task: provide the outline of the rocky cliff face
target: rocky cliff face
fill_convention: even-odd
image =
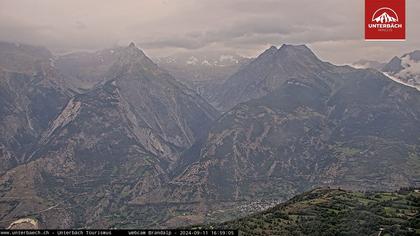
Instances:
[[[194,92],[181,84],[151,61],[144,53],[133,44],[129,46],[105,50],[93,53],[78,53],[60,57],[57,64],[60,71],[64,74],[71,74],[67,78],[73,86],[77,87],[79,80],[76,78],[85,78],[91,82],[89,88],[97,87],[109,82],[119,88],[121,95],[131,109],[131,117],[139,128],[153,130],[155,139],[160,138],[172,146],[166,148],[184,148],[190,146],[198,136],[203,127],[217,117],[218,113],[205,101]],[[150,142],[149,135],[145,135],[144,142]]]
[[[4,111],[4,127],[20,126],[15,129],[6,128],[2,136],[6,148],[2,153],[2,173],[0,177],[0,195],[5,201],[0,204],[2,222],[6,224],[30,214],[48,228],[88,227],[104,228],[132,223],[147,224],[156,220],[143,213],[143,209],[128,209],[130,201],[166,183],[172,166],[178,161],[180,152],[193,144],[217,116],[217,112],[199,96],[176,81],[156,65],[139,49],[133,45],[116,49],[112,59],[106,70],[101,69],[101,80],[87,90],[75,89],[75,83],[63,80],[55,87],[53,82],[45,81],[34,83],[32,78],[19,77],[13,79],[27,83],[28,90],[17,90],[26,87],[19,85],[11,88],[12,78],[5,76],[2,80],[2,87],[6,92],[1,94],[3,102],[10,97],[15,98],[6,104],[20,107],[23,112],[15,114],[15,107]],[[34,132],[33,136],[23,138],[26,149],[8,144],[8,140],[15,140],[14,135],[21,135],[25,132]],[[21,99],[39,109],[32,115],[32,110],[20,104]],[[13,147],[22,153],[19,160],[11,151]],[[63,75],[63,71],[58,72],[51,66],[51,73]],[[59,86],[69,85],[62,94]],[[26,119],[25,114],[29,114],[30,119]],[[14,115],[11,119],[9,113]]]
[[[46,223],[47,227],[64,228],[86,225],[101,227],[110,227],[113,220],[106,221],[101,219],[121,211],[121,206],[126,205],[131,197],[141,195],[162,184],[167,178],[166,171],[171,160],[161,156],[157,156],[150,152],[147,147],[142,146],[133,127],[137,126],[132,122],[127,111],[127,106],[120,94],[118,88],[110,84],[106,84],[102,87],[71,99],[57,119],[52,124],[38,144],[36,151],[32,154],[32,158],[24,165],[20,165],[7,172],[0,178],[3,198],[15,200],[17,207],[4,211],[6,220],[21,215],[25,210],[37,215],[37,218]],[[34,198],[39,199],[37,204],[32,203]]]

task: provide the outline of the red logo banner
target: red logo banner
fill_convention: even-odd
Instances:
[[[365,0],[365,40],[406,40],[406,23],[405,4],[405,0]]]

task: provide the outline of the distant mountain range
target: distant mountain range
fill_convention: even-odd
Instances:
[[[401,82],[407,85],[419,88],[420,90],[420,51],[418,50],[405,54],[400,57],[394,56],[388,63],[384,63],[370,60],[360,60],[351,64],[358,68],[369,68],[376,69],[380,71],[384,72],[393,79]]]
[[[157,63],[163,67],[167,67],[175,70],[175,67],[183,67],[187,66],[199,68],[199,67],[203,68],[228,67],[240,66],[245,61],[249,61],[249,59],[232,53],[203,52],[201,53],[190,54],[188,53],[180,53],[167,57],[159,57],[154,59]],[[215,78],[206,78],[201,76],[197,74],[196,76],[183,78],[183,79],[188,80],[202,80],[217,79],[217,75]],[[224,79],[223,77],[219,79]]]
[[[175,78],[194,90],[213,105],[218,95],[217,93],[221,84],[232,75],[245,65],[249,63],[252,59],[243,57],[235,54],[230,54],[213,52],[213,53],[206,52],[205,54],[176,54],[170,57],[157,58],[156,61],[158,65],[165,69],[175,77]]]
[[[402,81],[414,86],[420,88],[420,51],[418,50],[405,54],[400,57],[396,57],[392,58],[390,62],[384,66],[382,70],[392,76],[396,77]]]
[[[46,48],[0,42],[0,227],[13,226],[16,220],[32,219],[38,224],[48,228],[129,228],[172,227],[225,221],[258,211],[318,186],[338,187],[355,190],[394,190],[407,186],[418,186],[420,182],[420,95],[418,90],[394,81],[377,70],[338,66],[322,61],[305,45],[284,45],[279,48],[272,46],[255,59],[241,63],[228,59],[236,66],[210,90],[202,96],[179,80],[149,58],[135,44],[89,53],[76,53],[59,56],[52,55]],[[218,62],[209,67],[222,67]]]

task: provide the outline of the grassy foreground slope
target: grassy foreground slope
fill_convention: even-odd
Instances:
[[[350,192],[342,190],[332,189],[316,189],[311,191],[297,196],[286,202],[264,212],[255,214],[244,218],[217,225],[211,225],[210,227],[219,228],[240,229],[240,235],[383,235],[420,235],[420,193],[412,189],[405,189],[397,192],[371,193]]]

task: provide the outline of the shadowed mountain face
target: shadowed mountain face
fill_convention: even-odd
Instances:
[[[37,142],[41,135],[49,126],[49,122],[57,116],[71,95],[62,84],[59,76],[51,65],[52,56],[47,49],[32,46],[6,43],[0,43],[0,141],[0,175],[10,168],[23,163],[29,158],[29,153],[33,147],[33,143]]]
[[[345,66],[339,67],[320,61],[304,46],[284,46],[278,50],[271,48],[248,66],[254,69],[245,68],[229,80],[242,81],[238,76],[246,71],[255,73],[259,71],[266,75],[251,77],[247,72],[243,79],[246,84],[261,85],[271,80],[273,90],[257,90],[266,95],[237,105],[226,113],[212,126],[205,141],[195,146],[182,160],[189,160],[189,163],[184,163],[178,174],[168,186],[152,194],[154,200],[167,196],[178,197],[180,201],[207,200],[211,199],[233,201],[288,197],[316,186],[339,186],[352,189],[391,189],[418,184],[420,180],[420,129],[418,125],[420,117],[420,93],[415,89],[396,83],[379,72],[372,70],[360,70]],[[260,70],[256,67],[259,62],[261,66],[272,65],[271,70]],[[147,201],[147,197],[141,197],[138,202]],[[282,75],[271,71],[284,71]],[[247,94],[259,95],[250,90]],[[269,78],[260,82],[261,78]]]
[[[158,155],[171,153],[190,146],[211,121],[217,117],[217,112],[194,92],[185,87],[151,61],[144,53],[133,44],[129,46],[105,50],[93,53],[77,53],[59,57],[57,61],[59,71],[65,76],[66,80],[72,87],[82,91],[86,88],[98,88],[108,83],[118,88],[121,99],[126,102],[131,121],[135,124],[132,131],[137,132],[140,141],[154,153]],[[85,78],[89,82],[85,84],[81,81]],[[161,144],[153,144],[154,140]]]
[[[25,73],[33,73],[39,71],[43,66],[50,65],[53,60],[52,54],[45,48],[22,44],[16,44],[5,42],[0,42],[0,51],[1,55],[0,60],[0,64],[1,68],[10,71]]]
[[[232,108],[237,104],[253,99],[261,97],[275,90],[288,80],[293,79],[306,78],[315,75],[321,71],[330,70],[332,65],[323,62],[318,59],[309,48],[304,45],[295,46],[289,45],[284,45],[279,49],[273,46],[268,49],[257,58],[229,78],[221,87],[217,97],[216,106],[222,110],[228,110]]]
[[[77,89],[73,80],[60,68],[59,73],[52,63],[48,68],[52,74],[62,76],[57,82],[46,75],[39,79],[36,74],[27,75],[6,71],[2,77],[1,97],[7,104],[0,114],[5,122],[2,128],[2,142],[0,186],[0,197],[5,200],[0,205],[2,224],[30,215],[36,218],[48,228],[88,227],[105,228],[128,223],[144,225],[155,220],[142,213],[142,209],[127,209],[131,200],[148,192],[167,182],[171,168],[178,161],[180,152],[189,147],[199,138],[218,114],[214,109],[195,93],[177,82],[148,58],[132,43],[129,47],[113,49],[113,56],[103,64],[89,65],[90,69],[98,73],[98,80],[88,89]],[[32,136],[19,138],[27,132]],[[12,141],[19,142],[19,146]]]

